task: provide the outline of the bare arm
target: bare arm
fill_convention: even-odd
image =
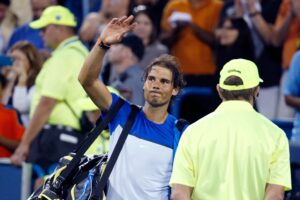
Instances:
[[[53,109],[56,104],[57,103],[55,99],[43,96],[42,96],[38,105],[34,113],[28,128],[23,136],[22,140],[20,144],[11,158],[12,163],[19,165],[25,160],[28,154],[29,148],[30,145],[33,140],[38,134],[41,130],[44,125],[47,121]]]
[[[132,24],[133,16],[125,17],[112,19],[103,30],[98,42],[93,48],[87,57],[84,63],[78,78],[81,84],[87,93],[96,105],[103,110],[107,110],[110,106],[112,102],[112,98],[110,93],[102,81],[99,80],[98,77],[101,71],[102,66],[102,62],[105,51],[97,45],[101,40],[106,46],[110,45],[121,41],[124,34],[130,31],[134,28],[135,24]]]
[[[287,37],[289,30],[289,28],[291,24],[294,17],[292,12],[293,11],[289,12],[280,26],[275,26],[274,30],[274,34],[272,36],[271,41],[272,39],[272,44],[276,46],[280,46],[283,42],[286,37]]]
[[[261,14],[256,14],[256,15],[251,17],[252,20],[254,25],[258,31],[260,35],[263,39],[265,43],[270,44],[272,44],[272,35],[274,31],[273,27],[265,21]]]
[[[191,200],[191,196],[192,194],[193,188],[185,185],[179,184],[173,184],[172,187],[171,199],[174,200]]]
[[[300,108],[300,99],[299,97],[291,96],[285,96],[285,100],[286,104],[292,107],[296,108]]]
[[[215,40],[214,33],[211,33],[192,23],[191,22],[190,27],[193,31],[197,38],[208,45],[208,46],[213,47],[215,42]]]
[[[284,198],[284,187],[279,185],[269,184],[268,183],[266,188],[264,200],[283,200]]]

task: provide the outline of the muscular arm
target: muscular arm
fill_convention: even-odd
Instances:
[[[266,188],[264,200],[283,200],[284,198],[284,190],[283,186],[271,184],[267,184],[267,187]]]
[[[32,140],[36,137],[44,125],[47,121],[53,109],[57,102],[55,99],[43,96],[42,96],[38,105],[35,111],[31,120],[31,122],[27,130],[26,130],[21,143],[31,144]]]
[[[96,105],[103,110],[107,110],[109,107],[112,101],[111,95],[107,89],[106,88],[103,82],[98,79],[98,77],[101,71],[102,66],[102,62],[105,51],[102,49],[97,45],[95,45],[91,51],[86,59],[82,68],[78,79],[81,84],[89,96]]]
[[[192,187],[187,186],[180,184],[173,184],[172,187],[171,199],[174,200],[191,200],[191,197],[193,189]]]
[[[87,57],[84,63],[78,78],[81,84],[87,93],[96,105],[103,110],[107,110],[110,106],[112,102],[112,97],[110,93],[102,81],[99,80],[98,77],[102,67],[101,65],[105,51],[98,46],[99,41],[93,48]],[[134,28],[135,24],[131,24],[133,20],[133,16],[128,17],[124,17],[119,18],[115,18],[109,22],[102,32],[102,33],[99,39],[106,45],[110,45],[121,41],[124,34],[130,31]]]

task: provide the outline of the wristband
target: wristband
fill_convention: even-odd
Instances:
[[[258,11],[256,11],[252,13],[249,13],[249,16],[252,17],[256,16],[257,15],[261,13]]]
[[[104,44],[100,37],[99,38],[97,42],[98,46],[102,49],[104,50],[108,50],[110,47],[109,45]]]

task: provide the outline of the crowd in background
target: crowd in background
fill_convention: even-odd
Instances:
[[[182,69],[187,87],[195,86],[211,88],[214,94],[209,106],[213,109],[218,105],[219,99],[216,93],[215,86],[218,82],[220,70],[227,61],[236,58],[243,58],[251,60],[257,64],[263,82],[255,106],[257,110],[271,120],[278,119],[295,120],[294,139],[300,139],[300,114],[296,112],[300,105],[300,89],[299,54],[297,50],[300,44],[300,2],[296,0],[270,0],[266,1],[252,0],[106,0],[92,0],[88,1],[68,0],[0,0],[0,50],[1,56],[8,56],[12,58],[11,66],[6,66],[0,62],[1,80],[0,90],[1,104],[0,116],[5,115],[4,107],[13,113],[9,119],[11,126],[2,128],[4,121],[0,121],[0,147],[4,146],[8,151],[3,155],[0,148],[0,157],[10,157],[18,145],[23,131],[30,126],[30,120],[34,114],[32,102],[37,101],[34,96],[36,89],[35,85],[41,86],[42,78],[49,80],[48,84],[52,82],[64,82],[57,77],[73,80],[76,75],[67,77],[68,70],[57,67],[56,72],[47,74],[45,67],[51,65],[49,61],[57,54],[58,45],[51,46],[57,38],[51,34],[49,29],[41,28],[35,29],[30,26],[30,22],[39,19],[46,8],[52,5],[59,4],[69,8],[76,17],[78,23],[71,26],[81,42],[85,45],[85,49],[77,53],[84,58],[93,47],[106,24],[113,18],[128,15],[133,15],[137,24],[134,30],[123,38],[120,43],[112,45],[105,55],[100,79],[107,85],[116,89],[120,95],[138,105],[144,105],[143,86],[143,71],[153,59],[163,54],[168,53],[177,57],[182,65]],[[65,122],[65,119],[56,117],[53,121],[47,121],[41,125],[44,129],[46,124],[69,126],[76,130],[81,130],[76,122]],[[68,114],[76,120],[76,113],[80,113],[85,108],[71,94],[70,103],[76,110]],[[79,58],[60,56],[63,61],[55,61],[63,64]],[[200,104],[199,99],[190,100],[189,105],[195,105]],[[87,13],[82,6],[84,2],[90,6]],[[84,92],[79,90],[79,95],[85,98]],[[40,92],[44,94],[50,94],[50,90]],[[63,99],[54,94],[53,98]]]

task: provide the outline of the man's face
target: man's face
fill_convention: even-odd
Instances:
[[[32,0],[31,2],[32,6],[33,18],[35,20],[39,18],[42,14],[42,13],[47,7],[51,5],[51,0]]]
[[[2,4],[0,4],[0,23],[3,21],[6,15],[8,8],[6,5]]]
[[[178,89],[173,88],[173,77],[172,72],[168,69],[163,67],[157,66],[153,66],[146,79],[144,83],[144,95],[145,99],[151,106],[156,107],[157,107],[163,106],[170,103],[170,101],[173,94],[174,96],[178,94]]]
[[[41,29],[41,34],[46,47],[50,48],[55,49],[58,43],[57,40],[57,36],[60,34],[58,30],[59,28],[58,26],[51,24]]]

